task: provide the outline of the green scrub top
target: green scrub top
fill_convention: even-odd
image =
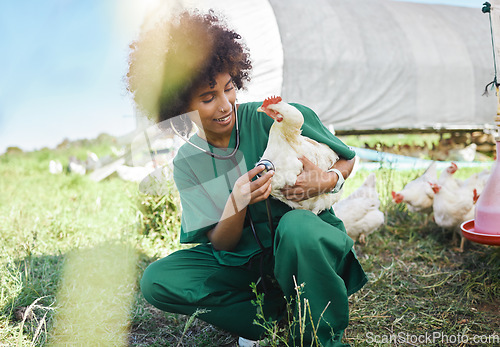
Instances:
[[[262,102],[242,103],[237,110],[240,142],[237,152],[231,159],[216,159],[186,143],[179,150],[174,160],[174,180],[180,195],[182,210],[180,242],[209,244],[207,234],[219,221],[235,181],[242,175],[252,169],[260,159],[267,145],[270,128],[274,120],[263,113],[256,111]],[[265,247],[271,247],[271,234],[269,226],[265,201],[249,205],[241,239],[233,251],[219,251],[209,247],[203,247],[207,252],[211,252],[222,265],[237,266],[247,263],[250,258],[262,251],[254,237],[248,219],[250,214],[260,240]],[[309,108],[299,104],[291,104],[302,112],[304,119],[301,134],[331,147],[342,159],[353,159],[356,153],[336,137],[323,125],[317,115]],[[229,155],[236,146],[236,127],[233,128],[228,148],[224,150],[212,146],[195,134],[189,139],[195,144],[216,154]],[[270,203],[274,226],[276,227],[281,217],[292,208],[270,196]],[[319,214],[320,218],[339,228],[339,222],[331,208]]]

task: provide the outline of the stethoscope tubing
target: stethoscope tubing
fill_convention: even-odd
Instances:
[[[173,124],[170,118],[170,125],[173,131],[183,140],[187,143],[213,158],[220,159],[224,160],[233,158],[238,150],[240,145],[239,128],[237,113],[237,108],[235,104],[233,106],[235,117],[236,144],[232,152],[228,155],[219,155],[212,152],[206,150],[191,142],[187,137],[180,134]]]
[[[238,172],[239,176],[243,175],[242,174],[237,162],[235,160],[235,155],[239,148],[240,143],[239,128],[236,105],[233,105],[234,113],[235,111],[236,143],[234,150],[228,155],[219,155],[212,152],[206,150],[193,143],[185,136],[179,133],[173,124],[170,119],[170,124],[173,131],[183,140],[190,145],[213,158],[218,159],[224,160],[231,159],[233,162]],[[269,199],[265,200],[269,226],[271,233],[271,249],[274,253],[274,241],[275,233],[274,229],[270,203]],[[255,239],[262,251],[266,250],[257,234],[251,215],[249,210],[247,208],[247,214],[250,226],[252,230],[253,235]]]

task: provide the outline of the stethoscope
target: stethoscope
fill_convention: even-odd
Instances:
[[[236,143],[234,148],[230,154],[226,155],[220,155],[207,150],[190,141],[190,140],[187,136],[180,133],[176,128],[171,119],[170,120],[170,127],[180,138],[190,145],[213,158],[224,160],[231,160],[236,168],[240,177],[242,174],[237,162],[235,156],[239,148],[240,142],[239,126],[237,114],[237,109],[235,105],[233,105],[235,116],[235,121]],[[265,200],[266,205],[268,221],[271,233],[271,250],[273,253],[274,247],[274,240],[275,234],[269,198]],[[247,215],[253,235],[261,250],[264,252],[265,248],[257,234],[249,209],[247,209]],[[267,172],[275,169],[273,163],[266,159],[261,159],[255,166],[263,165],[265,169],[257,175],[258,177]]]
[[[237,152],[240,144],[239,127],[237,116],[237,110],[235,106],[233,106],[235,114],[235,119],[236,125],[235,123],[236,130],[235,128],[236,136],[236,142],[235,147],[231,153],[227,155],[219,155],[205,149],[199,146],[192,142],[184,135],[180,133],[172,122],[172,119],[170,119],[170,126],[173,131],[183,140],[187,143],[213,158],[225,160],[228,159],[233,159]],[[197,112],[196,110],[192,112]],[[188,113],[184,115],[188,115]]]

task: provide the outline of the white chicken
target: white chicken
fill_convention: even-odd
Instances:
[[[258,110],[265,113],[275,120],[270,129],[268,144],[261,158],[271,161],[274,165],[275,171],[272,181],[272,196],[295,209],[307,209],[316,214],[331,207],[339,199],[340,194],[325,193],[299,202],[289,201],[280,190],[287,185],[291,186],[295,185],[297,177],[303,170],[303,165],[299,158],[304,156],[317,166],[325,171],[332,167],[335,162],[339,160],[339,156],[328,146],[301,135],[301,128],[304,122],[303,114],[295,107],[282,101],[281,97],[273,97],[265,100]]]
[[[74,156],[70,156],[68,162],[67,171],[70,173],[75,173],[80,175],[84,175],[86,174],[86,170],[84,165],[83,162],[78,159]]]
[[[87,151],[87,159],[85,160],[85,164],[86,172],[94,171],[95,170],[101,167],[102,163],[101,165],[98,155],[93,152],[89,151]]]
[[[385,221],[384,213],[379,210],[380,204],[379,196],[376,187],[376,176],[372,172],[367,178],[364,183],[346,198],[341,200],[333,205],[334,212],[343,222],[349,236],[355,241],[362,243],[366,243],[366,237],[381,227]]]
[[[51,160],[49,163],[49,172],[52,174],[59,174],[63,172],[63,167],[60,161],[58,160]]]
[[[434,218],[437,225],[445,229],[453,229],[461,235],[461,241],[459,251],[463,253],[465,240],[459,228],[463,222],[474,218],[475,208],[475,203],[478,197],[476,187],[475,189],[476,180],[459,181],[453,177],[458,168],[454,162],[449,167],[442,172],[437,183],[432,185],[432,187],[435,193],[433,205],[434,214]]]
[[[436,184],[437,182],[436,162],[432,162],[431,164],[422,175],[406,184],[402,191],[396,192],[392,190],[392,195],[394,203],[406,203],[409,211],[414,212],[431,213],[432,211],[434,196],[435,194],[430,184]]]
[[[475,188],[477,193],[477,197],[479,197],[483,190],[491,173],[492,172],[488,169],[484,169],[483,171],[474,174],[466,180],[466,181],[462,183],[469,186]]]

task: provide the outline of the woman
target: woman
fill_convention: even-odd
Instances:
[[[236,104],[236,92],[248,81],[251,68],[249,55],[238,34],[230,30],[211,12],[205,15],[185,12],[166,29],[160,26],[144,34],[132,46],[128,76],[129,87],[138,106],[150,114],[157,114],[157,121],[163,125],[167,124],[177,132],[189,133],[193,121],[199,129],[179,151],[174,161],[174,178],[182,202],[181,243],[198,243],[193,248],[180,250],[149,265],[141,281],[141,289],[147,301],[162,310],[190,315],[198,309],[205,309],[199,318],[248,339],[257,340],[263,337],[264,329],[253,323],[258,309],[251,303],[255,298],[250,285],[255,282],[264,294],[264,316],[277,320],[284,316],[286,300],[296,294],[295,282],[304,285],[302,297],[309,300],[313,320],[318,326],[317,335],[323,346],[342,346],[340,340],[349,320],[348,296],[361,288],[366,282],[366,277],[353,251],[353,241],[347,236],[343,224],[330,209],[317,215],[305,210],[292,210],[286,205],[270,197],[273,171],[263,172],[264,166],[255,166],[266,147],[272,119],[257,113],[258,103]],[[351,172],[355,153],[327,130],[313,111],[305,106],[294,104],[304,115],[303,134],[328,145],[342,157],[334,166],[347,178]],[[335,173],[323,171],[303,157],[304,170],[294,187],[287,187],[285,194],[290,199],[298,201],[333,189],[339,178]],[[151,38],[161,34],[165,47],[151,44]],[[312,338],[311,324],[307,324],[304,341],[309,345]]]

